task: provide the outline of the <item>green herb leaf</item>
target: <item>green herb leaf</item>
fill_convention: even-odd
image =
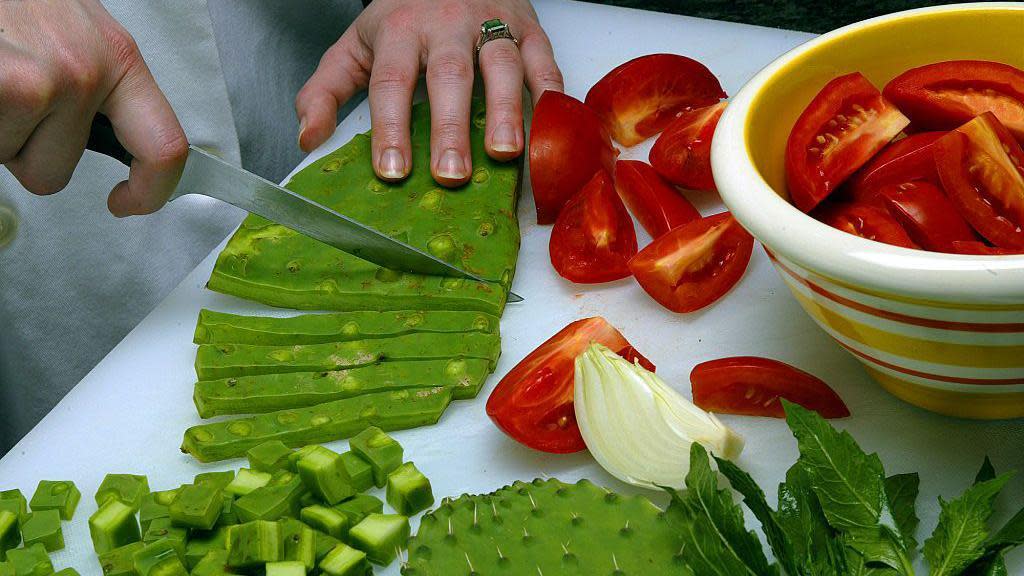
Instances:
[[[969,566],[960,576],[1008,576],[1008,572],[1002,552],[989,552]]]
[[[870,566],[863,556],[858,552],[851,548],[846,548],[846,555],[847,571],[844,573],[849,576],[899,576],[900,572],[889,567],[880,567]]]
[[[893,529],[887,526],[880,525],[873,528],[852,530],[845,533],[847,545],[862,555],[866,564],[870,566],[882,565],[895,571],[899,574],[912,575],[913,571],[900,538]]]
[[[798,461],[787,471],[786,482],[779,486],[779,508],[777,514],[779,524],[787,534],[804,573],[819,576],[843,575],[847,573],[845,547],[835,532],[828,524],[821,510],[820,504],[811,486],[809,478]]]
[[[993,502],[1009,478],[1009,474],[1003,474],[991,480],[983,481],[969,488],[957,499],[947,502],[940,497],[939,501],[941,509],[938,525],[932,535],[924,544],[924,555],[931,568],[931,576],[956,576],[985,553],[985,541],[988,534],[986,523],[993,511]]]
[[[995,470],[988,456],[986,454],[982,465],[975,477],[974,484],[990,480],[995,478],[996,474]]]
[[[1024,509],[1021,509],[995,534],[990,538],[986,544],[988,549],[998,549],[1004,551],[1022,544],[1024,544]]]
[[[908,550],[915,550],[917,546],[916,533],[919,522],[916,512],[916,502],[919,492],[920,479],[918,473],[893,475],[885,479],[884,485],[889,507],[893,517]]]

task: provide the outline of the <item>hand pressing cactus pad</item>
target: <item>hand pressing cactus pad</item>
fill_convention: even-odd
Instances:
[[[488,495],[472,496],[466,495],[454,500],[445,500],[438,509],[424,516],[417,535],[409,541],[408,563],[402,571],[404,576],[447,576],[457,574],[590,575],[602,574],[628,576],[692,574],[677,558],[683,543],[666,520],[662,511],[643,496],[620,496],[585,480],[573,485],[550,479],[515,484]]]
[[[208,285],[210,289],[282,307],[333,310],[388,310],[403,309],[478,310],[500,315],[514,273],[520,238],[516,210],[522,163],[497,163],[483,152],[484,103],[474,100],[470,135],[474,171],[470,182],[457,190],[439,187],[431,178],[429,152],[430,123],[428,103],[414,105],[411,132],[414,170],[406,180],[392,184],[377,180],[372,167],[369,134],[359,135],[343,147],[308,166],[293,177],[287,187],[396,238],[494,282],[482,283],[393,272],[359,259],[256,216],[249,215],[221,253]]]
[[[194,368],[200,380],[250,375],[339,370],[371,365],[379,362],[439,360],[455,358],[474,358],[487,360],[493,368],[500,354],[500,338],[496,334],[466,333],[456,335],[424,333],[385,338],[333,343],[286,346],[264,346],[233,344],[199,345]]]

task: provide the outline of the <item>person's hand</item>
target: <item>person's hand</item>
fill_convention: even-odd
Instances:
[[[153,78],[130,35],[108,14],[98,0],[34,0],[30,1],[0,1],[0,163],[4,164],[26,189],[36,194],[51,194],[62,190],[67,184],[86,147],[92,120],[98,111],[108,116],[122,145],[135,157],[128,180],[115,185],[108,198],[108,207],[115,216],[150,213],[162,207],[179,180],[188,150],[187,139],[174,113]]]
[[[563,90],[563,82],[549,43],[528,0],[374,0],[323,57],[318,68],[296,97],[296,108],[300,123],[299,146],[307,152],[323,143],[334,132],[338,108],[364,87],[369,89],[372,130],[372,154],[375,170],[382,179],[393,181],[405,178],[411,169],[410,114],[414,90],[421,71],[425,69],[431,116],[431,172],[438,183],[453,187],[464,183],[472,173],[469,139],[470,108],[474,74],[474,53],[482,22],[499,17],[519,40],[519,48],[509,39],[496,39],[484,44],[479,55],[479,65],[484,81],[487,107],[485,149],[492,158],[506,160],[519,156],[524,148],[522,113],[522,89],[524,81],[535,99],[545,90]]]

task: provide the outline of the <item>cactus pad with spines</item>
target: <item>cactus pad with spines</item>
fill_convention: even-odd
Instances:
[[[656,574],[691,574],[678,556],[682,544],[660,509],[643,496],[625,496],[610,492],[584,479],[573,486],[550,478],[527,483],[519,482],[488,495],[465,495],[453,500],[446,498],[437,509],[423,516],[417,535],[408,542],[409,558],[402,571],[405,576],[477,576],[511,574],[546,576],[600,575],[617,576],[646,576]]]

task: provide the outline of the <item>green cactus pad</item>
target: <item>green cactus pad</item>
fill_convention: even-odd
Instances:
[[[181,450],[190,453],[202,463],[243,456],[251,448],[270,440],[279,440],[290,446],[295,447],[347,438],[372,425],[388,430],[406,429],[436,423],[452,399],[451,389],[442,387],[410,389],[364,395],[305,408],[280,411],[249,417],[194,426],[186,430]]]
[[[437,310],[433,311],[361,311],[320,314],[308,314],[285,318],[258,316],[246,316],[222,313],[204,309],[200,311],[194,338],[195,344],[217,344],[224,343],[269,345],[315,344],[397,336],[414,333],[456,333],[473,332],[498,333],[500,319],[487,313]]]
[[[372,166],[369,133],[358,135],[346,145],[303,169],[287,184],[289,188],[495,283],[481,283],[393,272],[347,254],[256,216],[248,216],[220,255],[208,285],[210,289],[279,306],[306,309],[339,310],[478,310],[500,315],[514,272],[520,237],[516,209],[522,163],[498,163],[487,156],[483,147],[485,110],[482,101],[475,101],[470,135],[474,170],[470,183],[453,191],[438,187],[430,175],[429,140],[429,107],[425,102],[414,106],[411,131],[414,168],[408,178],[398,183],[384,183],[375,177]]]
[[[417,535],[409,541],[409,560],[401,572],[406,576],[458,576],[474,574],[615,575],[688,574],[678,556],[682,543],[665,518],[663,512],[643,496],[622,496],[584,480],[572,485],[549,479],[526,483],[518,482],[489,495],[463,496],[454,500],[444,500],[438,509],[424,516]]]
[[[280,410],[305,407],[365,394],[403,389],[441,386],[453,388],[453,399],[468,399],[476,396],[490,373],[490,360],[467,358],[447,360],[387,362],[344,370],[274,374],[235,377],[200,381],[195,384],[193,399],[201,418],[209,418],[222,415],[257,414]]]

